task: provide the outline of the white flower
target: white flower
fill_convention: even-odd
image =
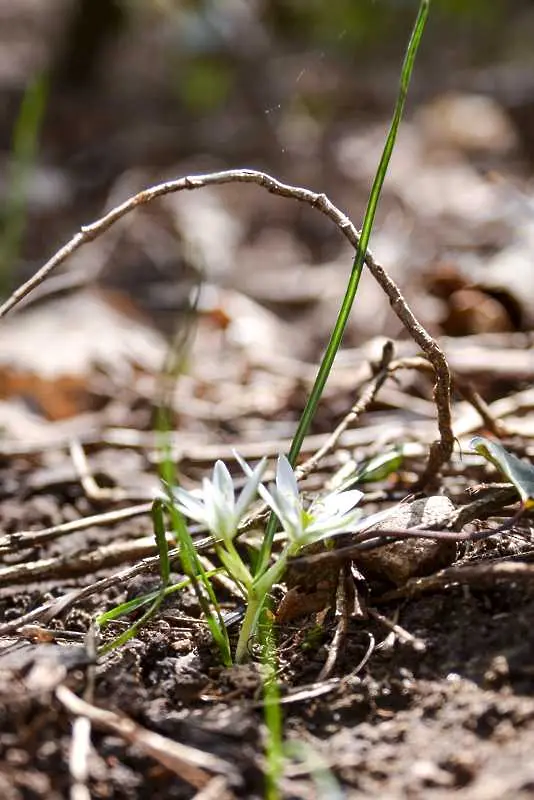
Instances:
[[[259,482],[258,491],[262,498],[276,514],[284,530],[292,542],[300,546],[342,533],[354,531],[357,527],[362,513],[354,508],[364,494],[357,490],[330,493],[313,501],[308,508],[304,508],[293,469],[285,456],[280,456],[277,463],[276,484],[267,489]],[[246,464],[240,459],[241,466],[246,471]],[[251,474],[249,467],[247,474]]]
[[[258,493],[258,488],[267,463],[265,458],[258,463],[254,470],[248,469],[247,473],[248,479],[236,500],[234,487],[232,478],[225,464],[219,460],[215,463],[211,480],[207,478],[203,479],[202,488],[198,490],[188,491],[180,487],[173,488],[172,493],[178,509],[184,516],[206,526],[213,535],[225,541],[231,541],[236,534],[238,526],[244,516],[247,509]]]

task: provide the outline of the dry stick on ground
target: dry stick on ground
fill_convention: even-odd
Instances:
[[[348,631],[350,614],[349,608],[348,571],[344,564],[339,571],[337,591],[336,592],[336,607],[335,611],[337,622],[335,632],[328,649],[327,659],[318,676],[319,681],[328,679],[331,675],[338,660],[341,649],[344,646]],[[354,592],[352,585],[350,591]]]
[[[225,775],[235,783],[239,783],[239,777],[234,766],[229,762],[210,754],[172,740],[140,726],[131,719],[121,714],[97,707],[81,699],[62,684],[56,691],[56,696],[61,703],[71,714],[87,717],[95,726],[114,733],[143,752],[198,789],[208,784],[210,778],[208,773]]]
[[[436,521],[435,527],[443,528],[434,530],[417,526],[409,529],[389,529],[372,527],[352,535],[353,542],[347,546],[310,555],[298,556],[292,560],[292,566],[306,569],[315,565],[355,558],[360,550],[382,546],[394,540],[417,538],[446,541],[467,542],[479,541],[500,534],[500,530],[485,529],[480,531],[462,532],[459,529],[469,522],[483,515],[492,513],[499,508],[517,498],[517,490],[512,485],[503,485],[495,492],[490,492],[485,498],[481,498],[453,512],[445,518]]]
[[[112,525],[124,520],[130,519],[142,515],[149,515],[153,503],[145,503],[123,509],[90,516],[49,527],[38,531],[23,531],[18,533],[8,534],[0,538],[0,555],[9,552],[20,550],[26,548],[39,546],[46,542],[59,538],[66,535],[93,527]]]
[[[97,221],[84,227],[31,278],[16,290],[0,308],[0,318],[4,316],[34,289],[42,283],[50,273],[82,246],[94,240],[129,212],[158,198],[175,192],[231,183],[253,183],[273,194],[303,202],[325,214],[342,232],[355,249],[359,245],[359,235],[355,225],[323,194],[285,184],[265,173],[252,170],[239,169],[187,177],[158,184],[139,193],[113,209]],[[409,307],[396,284],[368,250],[364,262],[387,296],[393,310],[431,363],[435,374],[434,396],[437,410],[437,418],[440,440],[431,444],[427,466],[418,484],[424,485],[437,474],[444,463],[449,459],[454,447],[454,438],[451,426],[450,395],[451,379],[448,365],[444,353],[436,342],[419,322]]]
[[[120,501],[126,499],[126,494],[122,488],[118,487],[100,487],[97,483],[92,473],[83,448],[81,443],[76,440],[71,440],[69,447],[69,451],[74,467],[86,496],[90,499],[98,502],[105,501]]]
[[[367,607],[367,614],[395,634],[397,638],[406,643],[411,645],[413,649],[419,652],[424,652],[426,649],[426,644],[421,638],[417,637],[410,633],[397,623],[392,621],[372,608]]]
[[[17,583],[55,578],[55,579],[89,574],[105,568],[112,567],[147,556],[155,552],[157,548],[154,536],[148,536],[132,540],[118,542],[103,546],[93,550],[42,559],[34,562],[26,562],[15,564],[0,568],[0,587],[6,586]],[[168,534],[168,541],[171,545],[174,541],[172,536]],[[210,537],[210,546],[213,541]]]
[[[478,497],[471,502],[457,509],[448,527],[452,530],[460,531],[464,526],[473,520],[486,518],[501,511],[504,506],[512,504],[518,500],[518,493],[516,488],[510,484],[495,484],[485,488],[488,488],[483,497]]]
[[[374,602],[388,602],[402,598],[411,598],[429,591],[438,591],[458,585],[467,585],[473,588],[482,589],[493,587],[500,582],[511,583],[521,581],[531,582],[534,577],[534,564],[522,562],[489,561],[465,566],[453,566],[426,577],[415,578],[409,579],[403,587],[390,591],[378,598],[374,598]]]
[[[485,427],[497,437],[501,438],[506,435],[511,435],[511,431],[508,428],[492,411],[492,406],[486,403],[465,378],[459,376],[453,371],[451,375],[454,387],[462,396],[476,411]],[[428,361],[420,357],[407,357],[409,358],[399,359],[393,362],[390,367],[390,373],[403,369],[413,369],[423,372],[427,372],[432,371],[432,367]]]
[[[506,424],[492,414],[490,405],[480,396],[469,382],[454,376],[454,386],[459,392],[472,406],[480,416],[486,428],[496,437],[500,438],[512,434]]]
[[[229,800],[234,797],[234,794],[229,794],[228,789],[228,783],[225,777],[221,776],[218,776],[213,778],[207,786],[196,793],[193,800]]]
[[[71,741],[69,755],[69,770],[71,778],[71,789],[70,796],[71,800],[91,800],[91,795],[87,786],[89,775],[89,758],[91,750],[91,722],[87,716],[80,716],[75,719],[72,728]]]
[[[59,598],[55,598],[44,603],[38,607],[0,626],[0,636],[9,635],[38,620],[44,624],[69,610],[76,604],[98,592],[102,592],[119,585],[124,586],[125,582],[141,574],[158,570],[160,566],[160,555],[146,558],[132,566],[110,576],[102,578],[91,584],[80,589],[76,589]],[[169,555],[173,557],[178,555],[176,551],[170,551]]]
[[[218,459],[232,461],[236,449],[244,459],[276,458],[281,452],[287,452],[291,443],[290,439],[272,439],[261,442],[239,441],[231,443],[184,445],[181,441],[182,435],[171,433],[170,440],[173,459],[178,462],[189,461],[199,464],[211,464]],[[157,437],[154,433],[122,428],[109,428],[96,435],[90,434],[83,438],[83,444],[95,447],[113,447],[142,451],[151,450],[155,451],[157,447]],[[346,448],[362,447],[375,443],[378,435],[388,430],[388,423],[381,421],[362,428],[346,430],[342,436],[342,446]],[[43,452],[42,443],[31,445],[21,445],[4,449],[0,441],[0,455],[11,456],[30,455]],[[304,438],[302,453],[312,453],[326,442],[332,434],[313,434]],[[391,425],[393,438],[398,438],[407,428],[406,422],[396,419]],[[70,444],[71,437],[56,441],[54,446],[59,450]],[[426,422],[419,424],[418,434],[426,434],[430,437],[432,433],[427,426],[421,431]],[[149,452],[146,457],[154,464],[160,456]],[[470,430],[476,430],[478,426],[472,424]],[[425,452],[421,443],[421,456]]]
[[[89,758],[92,746],[91,741],[91,721],[85,714],[76,717],[72,727],[72,733],[69,756],[69,769],[71,777],[71,789],[70,796],[71,800],[91,800],[91,794],[88,787],[89,773]],[[94,626],[90,626],[86,635],[86,646],[89,663],[87,670],[87,680],[84,692],[84,700],[88,703],[93,703],[95,681],[96,645],[96,631]]]

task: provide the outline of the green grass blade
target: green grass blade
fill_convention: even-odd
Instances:
[[[360,281],[380,196],[402,117],[410,81],[418,48],[423,34],[429,11],[430,0],[422,0],[406,52],[402,68],[399,90],[393,116],[382,154],[371,189],[358,245],[344,298],[314,384],[298,425],[288,456],[291,465],[295,466],[304,438],[308,431],[323,392],[335,358],[340,346]],[[276,529],[276,518],[273,514],[268,523],[259,558],[259,571],[264,570],[269,558]]]
[[[159,557],[160,574],[163,587],[167,586],[170,580],[170,567],[169,550],[166,535],[165,523],[163,509],[163,503],[161,499],[156,499],[153,504],[151,512],[153,524],[153,528]]]
[[[321,800],[344,800],[345,795],[334,775],[324,761],[320,753],[305,742],[297,741],[287,742],[284,749],[288,756],[299,760],[308,768],[316,790],[316,796],[321,798]]]
[[[399,470],[404,459],[403,444],[398,444],[393,448],[377,455],[359,464],[354,461],[347,462],[334,476],[330,483],[330,487],[333,491],[342,492],[365,483],[372,483],[382,481]]]
[[[156,592],[150,593],[148,602],[152,601],[150,607],[139,620],[132,625],[118,637],[103,647],[98,654],[102,655],[122,645],[134,636],[142,626],[146,624],[158,609],[163,601],[170,578],[170,563],[164,521],[162,500],[156,499],[153,504],[152,511],[153,526],[159,555],[160,571],[162,585]],[[124,607],[129,607],[130,611],[145,604],[142,599],[136,597],[134,601],[118,606],[123,610],[119,613],[124,613]],[[113,617],[109,611],[107,615],[101,615],[96,622],[100,625],[105,624]]]
[[[39,134],[48,96],[48,80],[46,74],[41,74],[32,80],[27,86],[13,132],[12,152],[9,166],[7,195],[2,217],[2,231],[0,235],[0,296],[8,292],[13,264],[18,255],[26,223],[27,186],[29,174],[36,160]]]
[[[96,624],[101,628],[105,626],[110,622],[120,617],[131,613],[158,598],[161,590],[157,589],[149,593],[142,595],[120,604],[114,607],[108,611],[101,614],[96,618]]]
[[[134,623],[120,635],[99,649],[98,654],[100,656],[104,655],[121,646],[134,637],[141,628],[147,623],[160,607],[163,599],[163,595],[159,590],[156,597],[149,609],[145,612],[141,618]]]
[[[263,688],[264,704],[264,718],[267,732],[266,747],[266,800],[279,800],[280,796],[279,784],[283,773],[284,758],[283,749],[283,714],[280,699],[280,689],[276,678],[277,668],[277,654],[272,621],[264,613],[261,627],[262,661],[264,666],[271,675],[264,682]]]
[[[157,589],[151,592],[136,597],[131,600],[118,605],[97,617],[96,623],[101,627],[118,618],[124,616],[153,601],[161,594],[165,598],[174,593],[182,590],[192,583],[190,578],[186,578],[181,581],[166,587],[163,591]],[[224,570],[217,568],[206,573],[208,578],[211,578]]]

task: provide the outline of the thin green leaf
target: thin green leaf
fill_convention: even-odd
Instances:
[[[230,645],[227,632],[216,596],[207,573],[198,557],[192,538],[183,517],[172,501],[172,493],[170,493],[170,499],[168,507],[173,529],[177,537],[180,547],[180,558],[184,572],[190,578],[199,602],[218,648],[225,666],[230,666],[232,662]],[[208,597],[201,591],[200,583]]]
[[[524,510],[534,508],[534,466],[523,461],[509,452],[499,443],[477,435],[471,440],[470,444],[473,449],[496,467],[516,488],[520,496]]]
[[[141,628],[146,624],[159,608],[163,599],[163,594],[158,592],[157,597],[149,608],[138,621],[133,624],[125,631],[113,640],[109,642],[99,649],[98,655],[102,656],[121,646],[134,637]]]
[[[348,462],[336,473],[331,482],[331,490],[338,492],[343,492],[358,484],[376,482],[385,480],[390,475],[398,471],[402,464],[404,457],[402,445],[397,445],[392,449],[378,455],[360,464],[353,460]]]
[[[232,664],[230,647],[227,633],[209,577],[198,558],[193,541],[183,517],[174,503],[171,489],[177,485],[175,464],[173,456],[172,435],[173,399],[177,378],[182,372],[186,351],[193,332],[197,306],[200,293],[200,280],[188,307],[188,318],[185,325],[181,326],[169,351],[166,365],[161,377],[160,398],[156,427],[160,459],[160,475],[168,494],[167,508],[170,516],[172,528],[180,548],[180,557],[183,571],[190,579],[215,641],[219,649],[224,664],[228,666]],[[200,590],[199,581],[201,582],[215,611],[211,610],[204,593]]]
[[[152,513],[154,532],[159,556],[160,572],[162,584],[158,590],[150,594],[148,599],[137,598],[133,601],[122,605],[121,613],[125,613],[123,608],[129,606],[130,611],[152,601],[150,608],[132,625],[118,637],[101,649],[100,654],[104,654],[120,646],[136,635],[139,629],[148,622],[158,609],[163,601],[170,578],[170,563],[167,545],[162,502],[159,498],[153,502]],[[97,621],[101,626],[113,618],[113,609],[106,615],[101,615]]]
[[[314,748],[306,742],[302,741],[290,741],[285,744],[284,750],[288,756],[298,759],[306,770],[308,770],[316,790],[316,796],[322,798],[322,800],[342,800],[345,796],[337,780],[318,750]]]
[[[12,150],[7,177],[7,185],[4,194],[4,207],[2,213],[2,231],[0,239],[0,296],[8,289],[14,262],[18,256],[26,225],[28,185],[31,172],[35,165],[38,153],[39,135],[48,97],[48,77],[44,72],[32,79],[27,86],[13,132]]]
[[[121,616],[131,613],[144,605],[148,604],[159,596],[161,590],[157,589],[147,594],[142,595],[131,600],[120,604],[114,607],[108,611],[103,613],[96,618],[96,623],[99,627],[103,627]]]
[[[320,400],[341,342],[354,302],[365,260],[379,200],[402,117],[415,59],[428,16],[430,0],[422,0],[406,52],[401,72],[400,85],[392,120],[371,190],[358,245],[344,298],[317,375],[294,436],[288,457],[290,464],[294,467]],[[277,524],[276,517],[273,513],[268,523],[259,558],[260,569],[264,569],[269,560]]]
[[[402,464],[404,456],[402,450],[402,446],[397,446],[394,450],[388,451],[372,458],[357,471],[354,483],[370,483],[384,480],[399,469]]]
[[[163,510],[163,503],[161,499],[157,498],[153,503],[151,512],[153,524],[153,528],[159,557],[160,574],[163,587],[167,586],[170,580],[170,567],[169,550],[166,535],[165,522]]]
[[[263,684],[264,706],[264,718],[267,732],[266,743],[266,796],[267,800],[278,800],[281,796],[279,785],[283,774],[284,759],[283,754],[283,716],[280,698],[280,690],[277,678],[277,651],[272,620],[264,613],[260,631],[262,650],[262,661],[268,675]]]
[[[139,596],[131,600],[118,605],[97,617],[96,623],[101,627],[118,618],[132,612],[156,599],[161,592],[165,598],[171,594],[182,590],[192,583],[188,577],[179,582],[166,587],[162,593],[160,589]],[[215,575],[223,571],[220,567],[206,573],[210,579]]]

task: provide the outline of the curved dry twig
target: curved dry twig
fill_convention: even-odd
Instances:
[[[359,233],[349,218],[336,207],[325,194],[286,184],[263,172],[246,169],[237,169],[186,177],[158,184],[144,190],[117,206],[95,222],[82,227],[80,231],[28,280],[17,289],[0,307],[0,319],[9,312],[46,279],[48,275],[82,246],[96,239],[115,223],[131,211],[165,195],[185,190],[193,190],[209,186],[231,183],[253,183],[273,194],[306,203],[324,214],[338,227],[354,248],[358,247]],[[364,261],[369,270],[386,294],[393,310],[432,365],[435,375],[434,395],[440,439],[431,445],[427,466],[418,484],[423,485],[436,475],[443,464],[449,459],[454,447],[454,436],[452,431],[450,406],[451,376],[444,352],[417,319],[411,310],[397,285],[368,250]]]

